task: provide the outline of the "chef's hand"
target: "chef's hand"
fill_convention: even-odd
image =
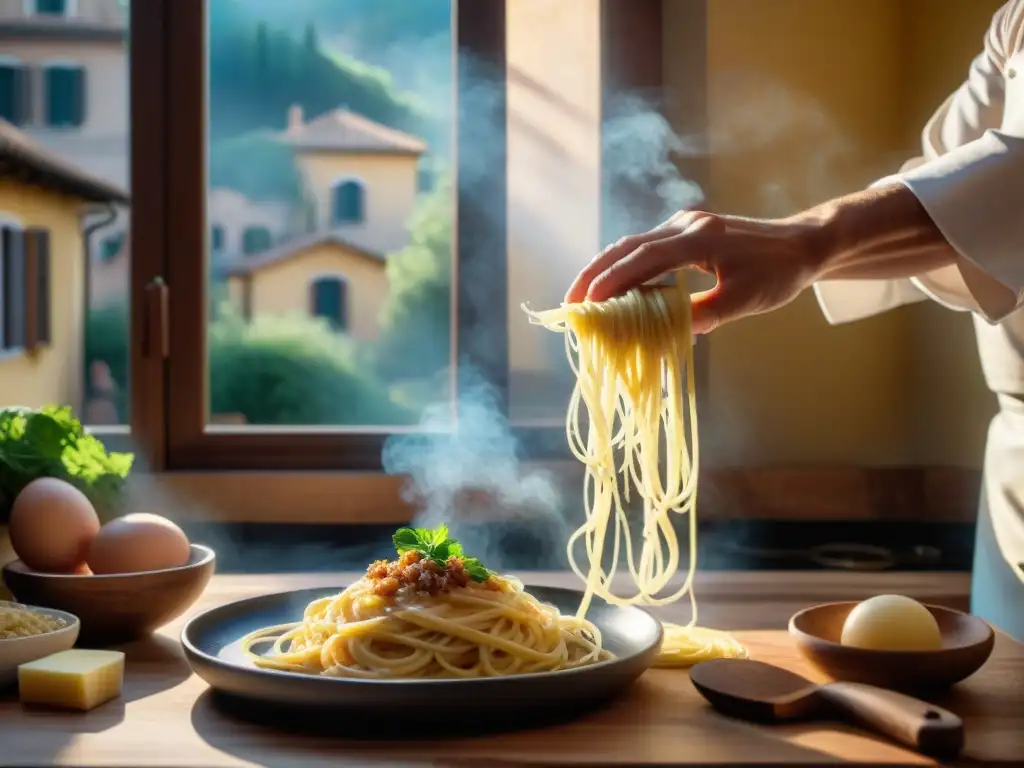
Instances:
[[[566,301],[574,303],[588,299],[598,301],[615,296],[671,271],[686,267],[696,268],[714,274],[718,280],[715,288],[692,296],[693,332],[699,334],[708,333],[722,324],[745,316],[767,312],[789,303],[817,278],[812,227],[797,220],[756,220],[683,210],[658,228],[643,234],[626,237],[603,251],[580,273],[566,295]]]

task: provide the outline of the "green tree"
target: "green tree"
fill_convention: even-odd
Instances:
[[[304,32],[304,46],[306,51],[311,54],[315,54],[319,52],[320,46],[316,28],[313,22],[309,21],[306,25]]]
[[[373,374],[366,353],[354,340],[331,331],[324,322],[305,316],[266,316],[246,324],[226,301],[221,301],[212,313],[207,336],[210,372],[210,407],[213,414],[241,414],[251,425],[390,425],[415,423],[415,414],[392,401],[389,391]],[[116,403],[122,422],[127,418],[128,370],[128,313],[125,305],[90,310],[86,330],[86,363],[105,362],[118,386]]]
[[[256,74],[263,79],[268,77],[270,68],[269,55],[268,31],[266,23],[261,22],[256,25],[254,45],[255,49]]]
[[[211,148],[209,177],[211,187],[233,189],[253,200],[262,201],[282,200],[297,203],[302,200],[301,183],[290,146],[260,132],[251,132],[215,142]]]
[[[392,381],[428,378],[447,367],[450,357],[451,279],[454,211],[452,183],[448,177],[440,179],[432,192],[421,199],[410,221],[410,242],[405,248],[389,257],[387,264],[389,293],[381,321],[383,333],[377,349],[377,367],[381,376]]]
[[[308,116],[314,117],[343,104],[374,121],[418,135],[432,143],[447,132],[420,102],[397,89],[388,73],[349,57],[327,56],[321,49],[311,53],[302,42],[302,22],[287,29],[278,28],[273,20],[253,21],[248,3],[242,5],[224,0],[209,4],[209,45],[210,134],[213,141],[255,130],[284,128],[288,107],[300,104]],[[321,29],[319,18],[310,14],[304,18],[317,18],[317,30]]]

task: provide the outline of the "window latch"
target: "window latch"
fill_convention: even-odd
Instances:
[[[166,360],[169,356],[170,347],[169,332],[169,289],[162,277],[156,276],[145,288],[145,303],[143,341],[143,356],[149,359]]]

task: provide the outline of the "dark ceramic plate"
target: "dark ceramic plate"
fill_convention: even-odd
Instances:
[[[578,669],[498,678],[439,680],[372,680],[319,677],[257,668],[242,655],[239,639],[254,629],[299,620],[308,602],[343,589],[338,588],[301,590],[246,599],[215,608],[193,618],[182,631],[182,644],[192,669],[214,689],[214,698],[236,714],[280,727],[319,730],[318,724],[338,735],[393,738],[404,735],[421,738],[427,733],[480,732],[532,726],[572,718],[617,696],[651,666],[661,642],[662,624],[641,608],[611,606],[595,598],[588,617],[602,632],[604,646],[615,655],[614,659]],[[526,587],[534,596],[568,614],[576,611],[583,593],[565,588]]]

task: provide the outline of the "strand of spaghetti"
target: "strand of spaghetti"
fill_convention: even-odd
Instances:
[[[688,596],[692,615],[686,625],[666,624],[658,665],[685,666],[715,656],[746,656],[746,650],[726,633],[697,626],[697,604],[693,588],[697,549],[696,505],[699,456],[690,299],[680,274],[674,286],[645,287],[602,302],[585,302],[537,312],[523,306],[532,322],[565,335],[566,356],[577,379],[565,421],[569,449],[585,467],[584,500],[588,517],[570,538],[567,547],[570,567],[586,586],[577,616],[585,617],[595,595],[613,605],[665,606]],[[682,586],[668,594],[663,594],[680,569],[681,549],[672,514],[688,516],[688,561]],[[630,595],[618,595],[612,588],[622,549],[634,589]],[[627,511],[635,493],[642,506],[642,526],[635,546]],[[581,564],[575,552],[582,543],[586,561]]]

